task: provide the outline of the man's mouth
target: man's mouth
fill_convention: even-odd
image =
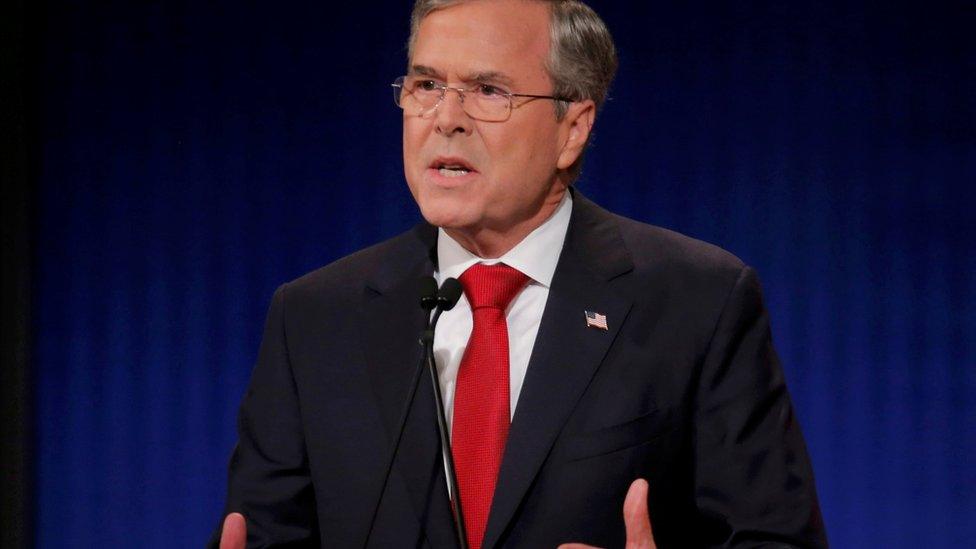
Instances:
[[[437,169],[441,175],[447,177],[459,177],[465,175],[471,171],[463,167],[455,166],[443,166]]]
[[[431,168],[436,169],[441,176],[446,177],[461,177],[475,171],[473,168],[464,161],[459,159],[437,159],[431,166]]]

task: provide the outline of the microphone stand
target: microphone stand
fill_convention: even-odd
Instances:
[[[425,359],[432,383],[442,450],[446,465],[447,481],[449,492],[451,496],[451,507],[458,541],[460,549],[468,549],[467,539],[454,461],[450,443],[450,435],[448,430],[442,395],[439,383],[436,363],[433,349],[434,327],[442,310],[438,308],[435,312],[431,328],[424,331],[422,339],[424,350]]]
[[[364,544],[364,548],[368,546],[369,540],[378,512],[383,493],[388,483],[397,452],[403,437],[406,421],[415,398],[421,375],[426,364],[433,386],[434,402],[437,412],[438,429],[442,452],[447,468],[447,481],[449,492],[453,497],[451,506],[455,527],[455,532],[461,549],[468,549],[468,545],[461,506],[455,469],[441,391],[439,384],[436,363],[433,350],[434,330],[441,314],[445,311],[452,309],[460,297],[462,290],[457,280],[452,278],[447,279],[439,290],[433,277],[422,280],[420,303],[424,311],[429,313],[433,308],[433,315],[429,315],[419,342],[424,349],[422,359],[415,371],[410,383],[410,394],[400,414],[397,435],[389,458],[378,498],[374,508]]]

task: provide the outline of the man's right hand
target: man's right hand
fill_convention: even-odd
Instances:
[[[246,544],[247,535],[246,534],[246,524],[244,516],[239,513],[230,513],[224,520],[220,541],[219,549],[244,549]]]

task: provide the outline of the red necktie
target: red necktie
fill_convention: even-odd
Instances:
[[[468,542],[471,549],[480,549],[503,455],[510,421],[509,342],[505,311],[511,301],[527,283],[529,277],[511,267],[501,264],[490,265],[478,264],[468,269],[459,278],[472,311],[473,327],[457,376],[452,427],[452,448]]]

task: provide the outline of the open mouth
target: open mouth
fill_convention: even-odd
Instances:
[[[461,177],[475,171],[471,166],[464,161],[459,159],[438,159],[433,162],[430,167],[437,170],[440,175],[444,177]]]

